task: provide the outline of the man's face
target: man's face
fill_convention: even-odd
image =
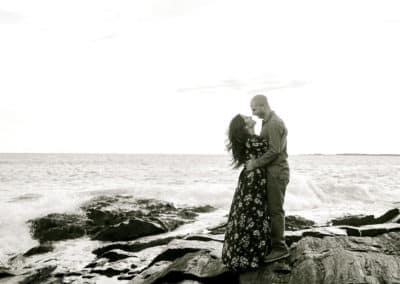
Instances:
[[[250,106],[251,108],[252,114],[260,118],[264,118],[265,114],[265,109],[263,105],[258,103],[254,101],[252,101]]]

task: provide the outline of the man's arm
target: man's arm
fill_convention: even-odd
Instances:
[[[269,135],[269,144],[268,149],[262,156],[257,159],[255,159],[253,164],[254,168],[266,166],[277,158],[281,152],[286,138],[284,134],[285,130],[283,125],[277,121],[271,121],[270,125],[267,126],[267,131]]]

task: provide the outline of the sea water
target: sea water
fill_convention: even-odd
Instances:
[[[172,202],[177,206],[209,204],[218,208],[216,212],[205,216],[210,219],[219,218],[228,213],[240,170],[232,170],[229,155],[137,155],[103,154],[0,154],[0,263],[14,254],[23,252],[38,243],[30,238],[28,220],[51,213],[76,212],[82,203],[96,196],[107,194],[128,194],[141,198],[155,198]],[[286,214],[297,214],[323,224],[332,218],[348,214],[381,214],[394,207],[400,207],[400,156],[334,155],[299,155],[290,157],[291,179],[286,193],[285,206]],[[202,220],[205,225],[207,220]]]

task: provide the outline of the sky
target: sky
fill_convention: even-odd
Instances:
[[[231,118],[238,113],[251,114],[249,105],[253,94],[263,94],[267,96],[274,111],[284,120],[289,131],[288,140],[288,154],[337,153],[400,153],[400,137],[397,124],[400,120],[399,102],[400,88],[400,3],[396,1],[377,0],[295,1],[237,0],[157,0],[135,1],[74,0],[68,1],[50,0],[42,1],[0,0],[0,153],[138,153],[225,154],[226,132]]]

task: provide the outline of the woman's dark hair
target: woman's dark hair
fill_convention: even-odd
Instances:
[[[238,114],[231,120],[228,131],[228,140],[226,146],[227,150],[232,152],[232,164],[234,168],[238,168],[246,162],[245,152],[245,148],[246,148],[245,144],[247,140],[250,135],[245,127],[246,125],[244,120],[240,114]]]

